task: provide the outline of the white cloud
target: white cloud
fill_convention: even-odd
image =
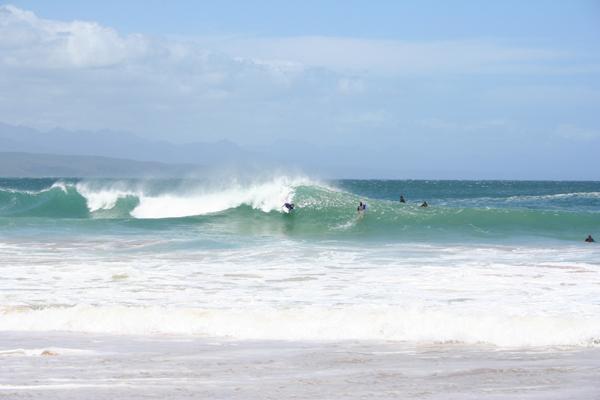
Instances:
[[[269,102],[294,88],[297,81],[302,81],[307,73],[316,76],[297,63],[284,60],[263,60],[259,58],[235,57],[207,49],[190,40],[147,37],[143,35],[121,35],[116,30],[91,22],[80,21],[66,22],[43,19],[30,12],[11,6],[0,6],[0,120],[43,128],[57,126],[75,129],[98,129],[103,128],[126,129],[138,132],[172,132],[186,134],[203,130],[208,135],[222,136],[223,132],[239,134],[245,125],[250,127],[253,120],[265,120],[259,113],[263,110],[268,115]],[[322,81],[316,87],[327,86]]]
[[[9,5],[0,7],[0,47],[2,51],[0,58],[0,62],[6,65],[16,67],[60,68],[101,67],[115,65],[135,58],[142,57],[147,51],[147,41],[139,35],[120,36],[115,30],[101,26],[97,23],[77,21],[69,22],[63,22],[40,19],[35,14]]]
[[[327,68],[341,72],[357,71],[390,74],[471,73],[510,73],[527,71],[531,74],[545,70],[549,71],[548,63],[568,59],[569,55],[555,50],[511,46],[497,41],[481,40],[433,41],[426,42],[412,41],[313,36],[279,38],[241,38],[237,37],[205,38],[199,41],[205,46],[217,48],[230,54],[267,59],[279,58],[288,60],[308,66]],[[555,65],[556,70],[568,67]]]
[[[518,100],[512,87],[505,91],[494,81],[498,76],[528,74],[555,69],[577,73],[566,54],[552,50],[512,46],[498,41],[474,40],[418,42],[317,36],[273,38],[217,37],[190,38],[151,37],[140,34],[123,35],[116,30],[94,22],[49,20],[12,6],[0,6],[0,121],[43,128],[58,126],[74,129],[116,129],[178,140],[209,140],[227,138],[240,142],[271,141],[276,136],[300,136],[308,140],[336,142],[341,131],[346,139],[354,133],[396,132],[399,125],[422,119],[415,127],[425,132],[458,129],[465,133],[506,131],[508,127],[496,119],[498,104],[507,105],[500,115],[510,115],[511,105]],[[487,115],[477,115],[477,121],[463,115],[461,123],[427,118],[434,114],[450,120],[455,110],[477,106],[480,100],[492,104]],[[574,100],[598,101],[597,91],[592,87],[580,92],[565,84]],[[545,92],[542,99],[553,93],[557,97],[566,92]],[[538,96],[538,90],[532,87],[530,96]]]
[[[200,50],[225,53],[234,60],[243,60],[270,68],[275,73],[293,74],[305,68],[315,67],[344,72],[362,72],[394,74],[467,73],[524,73],[555,72],[574,73],[583,68],[587,71],[600,71],[598,60],[590,64],[574,66],[570,62],[574,55],[552,49],[516,46],[498,41],[474,39],[446,41],[416,41],[314,36],[280,37],[210,37],[164,40],[150,39],[141,35],[121,35],[113,29],[93,22],[77,21],[67,22],[41,19],[31,12],[8,5],[0,7],[0,46],[3,50],[2,62],[14,65],[44,65],[58,67],[101,67],[142,60],[146,57],[165,57],[173,61],[183,62],[197,57]]]

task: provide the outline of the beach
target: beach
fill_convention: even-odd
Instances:
[[[8,398],[321,398],[534,399],[591,398],[600,395],[600,247],[582,240],[600,228],[600,182],[414,181],[317,181],[302,177],[279,177],[258,182],[153,181],[46,179],[5,179],[0,182],[0,257],[3,271],[0,287],[0,396]],[[367,210],[359,217],[355,209],[359,201],[367,202]],[[282,211],[285,201],[297,205],[291,214]],[[401,192],[408,198],[408,205],[397,202]],[[418,206],[425,199],[431,205],[426,210]]]
[[[54,398],[59,399],[92,398],[182,398],[253,399],[312,398],[337,399],[382,398],[450,399],[505,398],[538,399],[593,398],[598,396],[599,350],[574,348],[499,348],[482,345],[446,344],[421,344],[394,342],[353,341],[335,342],[309,341],[235,341],[211,340],[182,336],[126,336],[52,333],[48,334],[3,333],[0,337],[4,346],[13,348],[12,353],[1,353],[3,370],[10,373],[0,375],[0,388],[3,398]]]

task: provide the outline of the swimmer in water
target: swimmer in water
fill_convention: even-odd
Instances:
[[[585,242],[590,243],[596,242],[595,241],[591,235],[587,235],[589,236],[585,239]]]
[[[424,202],[419,206],[425,208],[429,207],[428,206],[428,203],[426,201],[422,201]]]

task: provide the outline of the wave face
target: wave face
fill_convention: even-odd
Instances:
[[[569,240],[580,239],[583,235],[597,231],[600,224],[600,183],[589,182],[419,181],[345,181],[322,183],[303,177],[278,176],[269,179],[240,181],[231,179],[214,182],[195,180],[132,180],[126,181],[98,180],[94,181],[64,180],[6,179],[0,181],[0,218],[37,217],[63,219],[163,220],[188,218],[190,223],[218,225],[225,231],[280,233],[310,237],[383,237],[422,240],[468,236],[476,238],[504,238],[515,235]],[[282,204],[293,201],[297,207],[292,215],[285,215]],[[358,201],[367,201],[368,209],[364,215],[356,215]],[[410,200],[405,205],[398,202],[399,193]],[[426,210],[418,206],[423,199],[431,205]]]

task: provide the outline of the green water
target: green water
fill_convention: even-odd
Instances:
[[[102,180],[89,181],[74,179],[0,179],[0,224],[4,235],[41,233],[98,235],[163,234],[201,237],[205,240],[225,243],[233,239],[241,241],[251,238],[287,237],[305,240],[333,239],[337,240],[434,241],[438,240],[460,242],[465,240],[504,241],[535,240],[580,241],[589,234],[600,236],[600,182],[450,181],[409,181],[353,180],[322,182],[288,179],[228,183],[193,180]],[[292,214],[282,213],[283,201],[293,201],[297,207]],[[365,201],[368,205],[366,213],[356,213],[358,201]],[[401,193],[407,199],[406,204],[398,201]],[[419,207],[423,200],[428,202],[429,208]]]

